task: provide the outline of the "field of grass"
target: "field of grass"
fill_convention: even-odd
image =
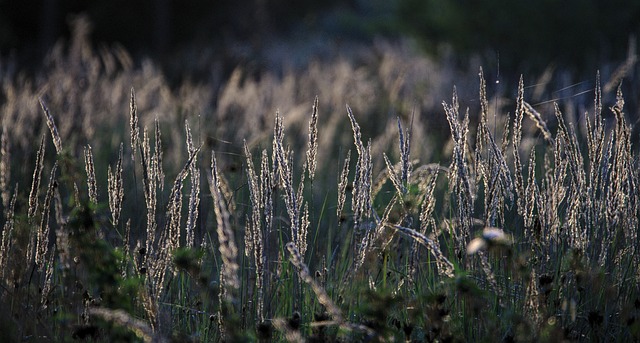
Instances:
[[[586,341],[628,342],[640,340],[640,174],[636,128],[638,93],[623,95],[623,77],[637,77],[634,54],[618,69],[595,74],[588,91],[576,90],[569,96],[545,89],[551,86],[546,78],[502,86],[484,76],[462,78],[447,65],[411,55],[402,47],[382,43],[357,57],[314,62],[305,69],[253,76],[240,67],[223,80],[213,65],[208,83],[187,82],[172,88],[150,60],[136,65],[122,48],[89,48],[81,29],[68,47],[58,46],[45,62],[44,71],[31,77],[2,64],[0,178],[2,221],[0,260],[0,337],[9,341],[192,342],[301,341],[531,342]],[[445,95],[441,89],[456,82],[459,87]]]

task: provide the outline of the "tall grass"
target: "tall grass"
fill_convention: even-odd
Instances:
[[[66,341],[89,338],[96,341],[439,341],[631,341],[640,339],[639,168],[632,121],[619,85],[608,114],[598,73],[593,91],[594,103],[577,122],[557,104],[551,107],[529,104],[527,82],[521,77],[511,109],[499,97],[489,98],[484,73],[480,70],[477,106],[461,111],[461,92],[454,88],[451,102],[442,102],[439,121],[414,112],[397,90],[388,100],[400,109],[398,117],[374,123],[380,116],[374,106],[390,106],[382,101],[361,104],[363,98],[389,89],[370,90],[377,83],[336,79],[345,70],[357,79],[363,75],[340,61],[327,79],[310,66],[310,84],[328,83],[302,105],[288,103],[279,112],[266,101],[240,104],[241,100],[268,91],[260,81],[244,80],[237,70],[218,95],[217,106],[196,125],[190,113],[209,107],[200,103],[198,86],[173,94],[149,64],[130,68],[125,52],[114,50],[97,55],[76,41],[67,54],[52,53],[52,78],[36,91],[21,81],[5,80],[0,178],[3,224],[0,257],[0,335],[14,341]],[[358,85],[347,108],[333,92],[349,92],[353,81]],[[283,95],[297,83],[290,74],[278,85]],[[75,77],[88,84],[83,88],[53,82]],[[391,51],[377,72],[396,68]],[[64,78],[58,73],[72,61],[83,61]],[[208,192],[201,191],[201,175],[207,175]],[[444,123],[428,135],[426,127],[435,122]],[[27,127],[20,118],[31,118],[37,125]],[[30,112],[40,103],[38,121]],[[274,113],[273,127],[265,120]],[[112,66],[119,57],[122,67]]]

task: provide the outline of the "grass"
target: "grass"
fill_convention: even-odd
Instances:
[[[95,52],[76,41],[65,55],[60,48],[52,53],[50,73],[35,86],[19,77],[5,79],[0,181],[3,225],[0,255],[0,334],[12,341],[231,341],[534,341],[632,341],[640,339],[639,168],[634,130],[620,85],[607,111],[608,92],[601,90],[599,73],[592,93],[595,101],[577,121],[568,100],[549,106],[530,105],[527,84],[520,79],[512,109],[499,96],[490,99],[481,69],[475,109],[461,110],[462,90],[443,103],[437,120],[411,111],[410,86],[397,77],[389,97],[374,97],[389,90],[390,79],[380,82],[340,61],[324,76],[310,66],[310,80],[297,84],[293,74],[259,83],[236,71],[222,88],[213,110],[205,86],[187,85],[173,92],[149,63],[133,68],[122,50]],[[278,111],[259,98],[270,87],[289,103]],[[399,107],[399,117],[380,121],[380,110]],[[391,51],[377,72],[398,68]],[[302,85],[320,90],[300,104],[295,97],[309,93]],[[351,106],[335,93],[353,91]],[[345,70],[353,78],[339,79]]]

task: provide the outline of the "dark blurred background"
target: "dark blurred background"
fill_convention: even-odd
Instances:
[[[92,25],[91,39],[96,44],[121,43],[135,58],[145,56],[152,58],[162,65],[168,63],[187,50],[210,46],[225,55],[227,48],[240,44],[251,52],[263,49],[275,38],[286,39],[293,36],[304,39],[305,34],[315,34],[327,40],[366,41],[382,35],[391,39],[410,36],[416,40],[425,53],[439,55],[443,50],[452,51],[458,63],[464,63],[471,55],[499,63],[505,73],[512,71],[519,73],[541,71],[550,64],[577,72],[587,71],[590,75],[604,62],[625,60],[630,40],[636,40],[640,31],[640,1],[618,0],[542,0],[522,1],[500,0],[479,1],[463,0],[325,0],[320,2],[313,0],[191,0],[187,1],[165,0],[122,0],[100,1],[72,0],[0,0],[0,53],[3,58],[13,58],[26,67],[36,66],[49,49],[61,39],[69,39],[71,19],[80,14],[86,14]]]

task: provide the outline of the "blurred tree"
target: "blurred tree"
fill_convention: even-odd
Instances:
[[[521,72],[531,69],[543,69],[550,63],[558,63],[561,67],[577,70],[597,68],[597,64],[614,59],[623,59],[626,55],[629,36],[640,34],[640,1],[608,0],[544,0],[522,1],[500,0],[481,1],[463,0],[399,0],[398,17],[402,30],[416,37],[428,52],[437,53],[443,42],[450,44],[463,60],[475,52],[494,59],[499,52],[501,66],[508,70]]]
[[[318,12],[340,3],[350,3],[344,0],[328,0],[321,2],[309,0],[219,0],[215,1],[197,0],[184,1],[172,0],[141,0],[137,1],[121,0],[97,1],[69,0],[65,1],[51,0],[26,0],[22,1],[0,0],[0,53],[5,54],[11,50],[15,50],[29,54],[46,52],[56,40],[69,35],[68,21],[70,17],[83,13],[88,15],[92,24],[94,41],[107,42],[118,41],[134,53],[139,52],[160,53],[177,44],[181,45],[196,40],[204,40],[212,42],[228,37],[235,39],[248,39],[272,31],[286,31],[310,14]]]

